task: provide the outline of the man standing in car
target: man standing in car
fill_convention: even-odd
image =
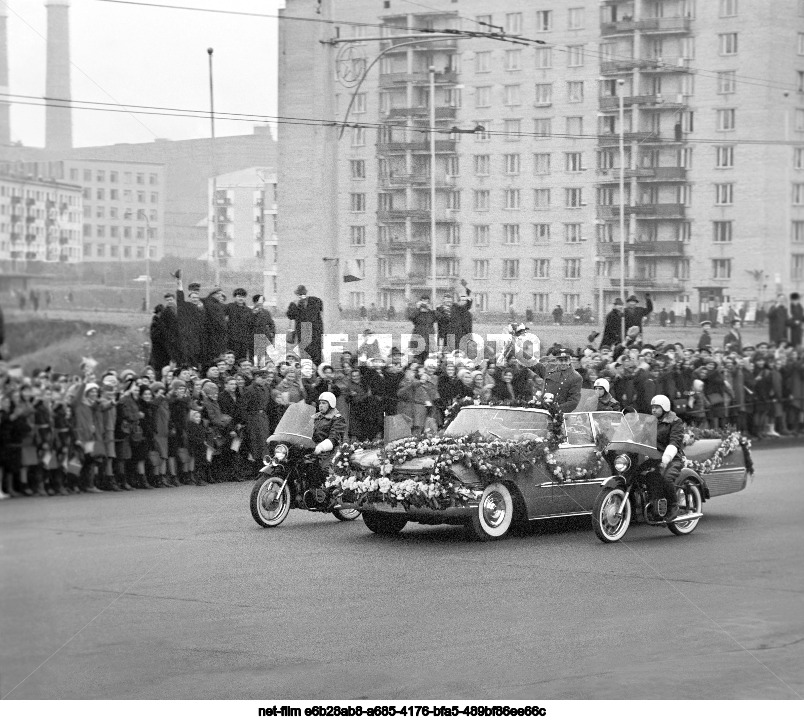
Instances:
[[[557,369],[547,374],[545,381],[545,394],[549,393],[553,395],[561,410],[566,413],[574,411],[580,401],[582,384],[582,378],[578,372],[573,369],[570,362],[571,358],[569,350],[561,348],[556,355],[558,363]]]

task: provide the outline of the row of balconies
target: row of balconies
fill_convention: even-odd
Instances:
[[[629,108],[634,105],[647,106],[651,109],[668,110],[677,110],[688,105],[687,96],[681,94],[669,95],[671,96],[656,94],[645,94],[641,95],[624,96],[623,100],[623,105]],[[599,108],[603,111],[613,111],[619,108],[619,96],[605,96],[599,98]]]
[[[686,255],[686,244],[682,241],[640,241],[633,243],[627,243],[625,246],[625,254],[632,253],[639,256],[672,257]],[[620,252],[620,244],[617,242],[597,242],[597,254],[606,258],[619,258]]]
[[[625,143],[637,142],[643,145],[655,145],[678,144],[683,143],[684,139],[683,134],[680,138],[672,137],[663,137],[656,132],[645,130],[647,131],[626,132],[623,134]],[[620,135],[617,131],[610,133],[598,133],[598,145],[601,147],[610,147],[618,145]]]
[[[625,216],[634,215],[646,218],[686,218],[686,206],[679,203],[661,203],[655,204],[641,203],[634,205],[625,205],[624,210]],[[619,205],[597,205],[597,218],[605,220],[610,220],[619,218]]]
[[[409,151],[414,152],[430,152],[430,144],[429,140],[378,142],[377,147],[378,153],[385,154],[405,152]],[[435,152],[455,152],[456,148],[456,140],[435,140]]]
[[[402,37],[396,38],[392,37],[380,42],[380,49],[385,50],[396,48],[401,52],[411,49],[415,51],[425,51],[429,53],[433,53],[444,50],[455,50],[457,47],[457,39],[448,37],[433,39],[419,45],[404,45],[401,47],[396,47],[405,43],[412,43],[411,37]]]
[[[379,74],[379,83],[380,87],[386,87],[401,84],[411,83],[418,84],[425,84],[429,83],[429,71],[424,71],[402,72]],[[458,72],[449,70],[447,71],[435,72],[435,84],[456,84],[458,81]]]
[[[631,18],[624,18],[615,22],[601,23],[600,30],[602,36],[621,34],[626,34],[638,31],[651,34],[670,33],[689,33],[691,28],[691,19],[686,17],[666,17],[662,18],[649,18],[638,20]]]
[[[416,106],[412,107],[404,107],[390,108],[387,113],[387,117],[391,118],[406,117],[429,117],[430,109],[426,106]],[[447,119],[454,120],[457,115],[457,108],[449,106],[435,107],[435,116],[437,120],[442,119]]]
[[[682,167],[662,167],[646,168],[626,168],[623,176],[627,179],[636,178],[642,181],[649,182],[653,181],[657,182],[684,181],[687,179],[687,169]],[[604,184],[619,183],[619,168],[610,168],[608,169],[598,169],[597,173],[599,177],[598,184]]]
[[[624,59],[601,62],[600,67],[601,75],[613,75],[631,72],[637,68],[642,72],[657,72],[670,73],[677,72],[686,73],[691,71],[691,60],[683,57],[674,57],[672,58],[638,59]]]
[[[409,250],[415,253],[430,254],[432,246],[429,238],[420,236],[414,236],[410,238],[399,238],[391,240],[379,240],[377,245],[378,253],[387,254],[403,253]],[[438,243],[437,255],[440,257],[446,257],[453,258],[460,254],[460,246]]]
[[[378,221],[383,223],[404,221],[409,219],[414,222],[430,222],[432,215],[430,209],[420,208],[405,208],[403,209],[379,210],[377,213],[378,217]],[[435,210],[435,218],[437,223],[450,223],[455,222],[453,214],[459,212],[448,209],[441,208]]]
[[[397,188],[430,186],[431,178],[429,173],[415,173],[411,174],[407,174],[380,176],[379,181],[381,187],[392,189]],[[447,188],[455,187],[456,179],[454,176],[447,176],[443,174],[437,174],[435,181],[436,187]]]

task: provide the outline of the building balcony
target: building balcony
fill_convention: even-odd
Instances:
[[[28,225],[32,225],[36,223],[37,218],[34,216],[26,216],[25,219],[25,223]]]
[[[17,242],[21,240],[21,234],[12,232],[10,235],[10,241],[13,242]]]
[[[686,207],[682,204],[673,203],[671,204],[647,204],[641,203],[631,206],[626,206],[625,211],[627,216],[631,214],[647,218],[686,218]]]
[[[446,37],[434,39],[431,34],[423,34],[421,37],[423,43],[415,45],[402,45],[405,44],[416,42],[417,38],[405,37],[393,37],[380,41],[380,50],[387,50],[397,47],[400,52],[406,51],[410,48],[417,50],[429,50],[433,51],[443,49],[448,49],[453,50],[457,48],[457,38]],[[406,32],[406,36],[413,33]]]
[[[410,117],[420,117],[424,118],[429,117],[430,109],[426,106],[418,106],[414,107],[406,107],[392,108],[387,112],[387,117],[391,118]],[[457,113],[457,109],[453,107],[444,106],[435,108],[435,113],[436,119],[444,119],[455,120]]]
[[[15,214],[10,215],[10,220],[11,224],[16,224],[22,221],[22,217],[23,216]]]
[[[408,219],[415,220],[426,221],[430,219],[431,213],[429,209],[413,208],[407,208],[405,209],[379,210],[377,214],[379,222],[400,222]]]
[[[415,71],[413,72],[391,73],[381,74],[379,77],[379,87],[386,87],[410,83],[419,84],[425,84],[430,82],[429,71]],[[436,84],[455,84],[459,81],[457,72],[451,71],[443,71],[434,73],[434,79]]]
[[[636,141],[641,143],[646,142],[656,138],[656,134],[652,131],[640,131],[638,132],[628,132],[624,133],[624,141],[627,143]],[[598,145],[604,147],[619,145],[619,133],[600,133],[598,136]]]
[[[59,239],[59,244],[61,245],[65,245],[69,244],[69,238],[66,236],[60,236]]]
[[[429,252],[431,247],[430,239],[419,236],[415,236],[409,239],[395,239],[388,241],[378,241],[378,253],[387,254],[405,253],[408,249],[420,252],[424,251]]]
[[[631,244],[630,249],[638,256],[669,257],[686,256],[686,244],[682,241],[642,241]]]
[[[36,242],[37,238],[38,237],[34,234],[26,234],[25,237],[25,242],[30,244],[31,243]]]
[[[686,17],[664,17],[660,18],[650,18],[641,20],[636,23],[636,27],[643,33],[650,34],[666,34],[664,33],[680,34],[689,33],[691,28],[691,19]]]
[[[381,187],[390,189],[410,187],[429,187],[431,182],[430,173],[421,173],[417,174],[412,174],[381,176],[379,180]],[[454,176],[447,176],[443,174],[437,174],[435,180],[436,187],[451,188],[455,186],[456,180]]]
[[[627,34],[633,33],[636,28],[636,22],[631,18],[627,18],[611,22],[601,23],[600,28],[601,35],[604,36]]]
[[[641,72],[660,73],[690,73],[692,62],[689,58],[679,57],[665,57],[652,59],[641,61],[640,68]]]
[[[662,279],[641,277],[635,278],[626,278],[625,283],[626,288],[632,288],[649,292],[657,291],[672,292],[683,292],[685,288],[684,282],[677,278],[667,279]],[[609,282],[613,288],[620,288],[620,279],[618,275],[617,277],[609,277]]]
[[[10,201],[12,205],[21,204],[23,200],[24,199],[20,196],[11,196],[11,197]]]
[[[377,142],[377,153],[384,154],[399,153],[408,151],[420,153],[430,153],[430,144],[429,140],[417,140],[415,141],[385,142]],[[456,140],[435,140],[435,151],[443,153],[447,152],[452,153],[456,150]]]
[[[397,276],[388,276],[379,280],[379,286],[385,288],[403,288],[408,285],[421,286],[425,285],[426,281],[426,275],[415,273]]]
[[[34,206],[36,202],[34,198],[27,198],[25,201],[25,205],[28,207]]]
[[[625,169],[624,174],[625,179],[637,178],[641,182],[684,182],[687,178],[687,169],[679,167],[659,167],[657,168],[643,168]],[[599,177],[598,184],[615,184],[619,182],[619,168],[602,169],[598,169],[597,173]]]

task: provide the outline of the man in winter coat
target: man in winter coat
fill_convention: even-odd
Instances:
[[[200,367],[202,362],[202,349],[204,341],[204,332],[206,321],[206,313],[199,296],[200,286],[192,283],[188,287],[188,300],[185,300],[181,275],[181,270],[175,272],[177,283],[176,297],[177,301],[177,319],[183,362],[194,367]]]
[[[226,330],[229,349],[234,352],[235,357],[238,361],[244,358],[252,358],[253,352],[253,329],[254,315],[251,308],[246,305],[247,294],[245,288],[236,288],[233,293],[233,302],[226,306],[227,323]]]
[[[726,351],[735,352],[742,355],[742,348],[741,323],[740,319],[735,317],[731,322],[731,329],[724,338],[724,348]]]
[[[430,307],[428,296],[426,294],[421,296],[415,306],[409,308],[407,312],[407,317],[413,324],[412,335],[417,336],[414,340],[421,351],[416,355],[416,359],[421,363],[428,357],[430,350],[430,339],[435,330],[436,314]]]
[[[301,357],[310,358],[317,367],[322,361],[323,335],[323,303],[320,298],[307,295],[307,288],[303,285],[299,285],[294,293],[299,299],[295,302],[290,303],[286,314],[288,318],[294,322],[294,335]]]
[[[562,411],[566,413],[574,411],[580,400],[583,380],[579,373],[573,369],[570,362],[571,358],[568,350],[562,349],[557,352],[558,368],[554,371],[548,373],[545,382],[545,393],[552,394]]]
[[[257,347],[254,343],[257,337],[261,335],[265,336],[270,344],[274,343],[276,331],[275,324],[271,314],[265,306],[265,296],[258,294],[252,297],[253,304],[252,335],[253,351],[254,355],[260,355],[262,349]]]
[[[435,311],[438,328],[438,346],[448,351],[456,349],[460,340],[460,335],[462,323],[461,315],[453,301],[452,295],[448,293],[443,296],[443,303]]]
[[[468,287],[466,281],[462,279],[461,282],[464,290],[460,293],[458,303],[452,307],[458,318],[456,343],[460,344],[461,339],[468,335],[471,335],[473,331],[473,319],[471,311],[473,303],[471,296],[471,291]]]
[[[206,313],[205,320],[204,349],[205,361],[207,365],[212,364],[216,358],[224,354],[227,349],[227,314],[222,288],[215,288],[202,300]]]
[[[788,312],[785,302],[785,298],[784,294],[779,294],[776,301],[774,301],[767,313],[769,332],[769,339],[771,343],[777,344],[787,340]]]
[[[604,326],[603,337],[599,345],[613,348],[622,342],[622,320],[623,302],[621,298],[615,298],[612,309],[606,316]]]
[[[802,346],[802,325],[804,325],[804,308],[801,303],[799,293],[795,292],[790,294],[790,308],[789,312],[790,338],[791,345],[797,348]],[[0,339],[0,346],[3,344]]]
[[[650,294],[646,292],[645,297],[645,306],[640,306],[638,298],[634,295],[629,296],[626,301],[626,307],[624,311],[626,328],[630,328],[634,326],[638,326],[641,333],[643,320],[653,311],[653,303]]]

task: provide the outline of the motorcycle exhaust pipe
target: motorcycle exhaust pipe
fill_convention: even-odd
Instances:
[[[692,513],[681,516],[679,516],[669,523],[682,523],[701,518],[703,517],[703,513]],[[666,520],[662,522],[667,523]]]

